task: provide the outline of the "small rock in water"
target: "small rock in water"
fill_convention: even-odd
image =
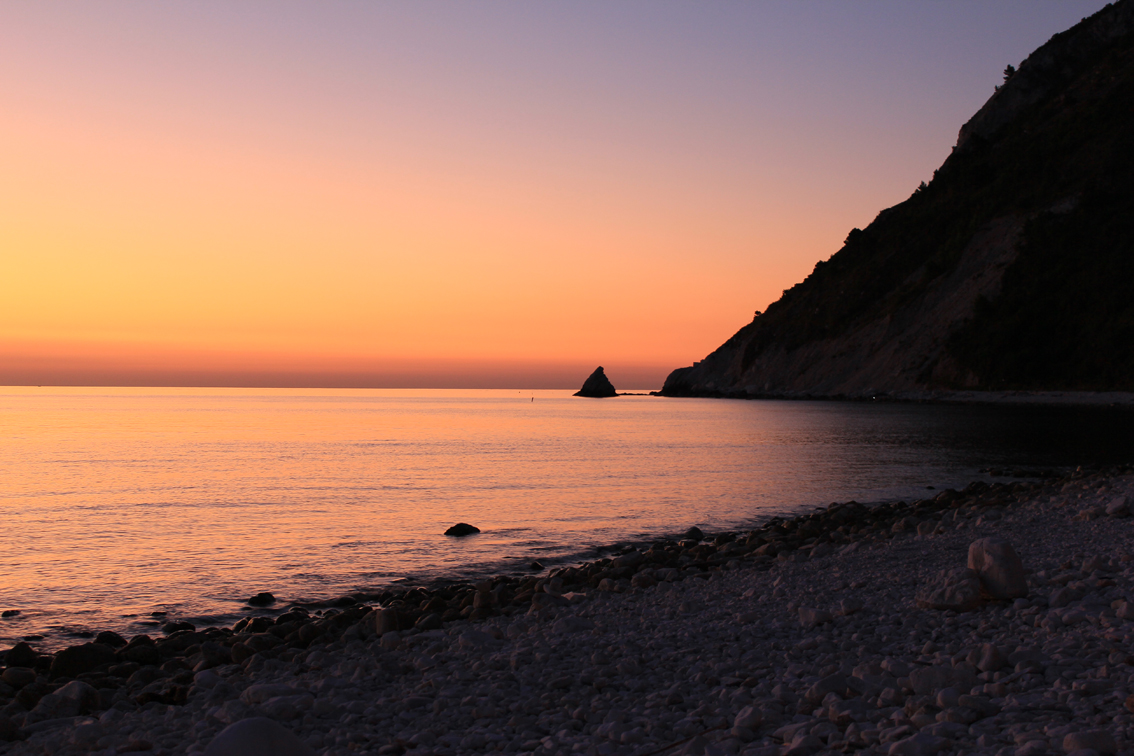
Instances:
[[[530,569],[534,571],[540,571],[544,569],[544,566],[538,561],[533,561],[530,565]]]
[[[0,617],[8,618],[18,616],[21,614],[21,610],[5,610],[2,612],[0,612]]]
[[[289,730],[272,720],[265,717],[254,717],[241,720],[227,727],[216,736],[205,751],[203,756],[314,756],[314,751]]]
[[[246,603],[252,606],[270,606],[276,602],[274,595],[269,592],[261,592],[249,598]]]
[[[595,370],[585,381],[580,390],[573,395],[591,398],[604,398],[617,396],[617,392],[609,380],[605,375],[603,367],[599,366]]]
[[[462,522],[452,526],[445,531],[444,535],[460,537],[480,533],[480,529],[472,525]]]
[[[183,621],[175,621],[165,624],[162,628],[162,632],[168,635],[181,631],[187,630],[191,631],[195,630],[195,626],[192,623]]]
[[[683,536],[683,538],[698,541],[704,540],[704,534],[698,527],[694,526],[687,530]]]

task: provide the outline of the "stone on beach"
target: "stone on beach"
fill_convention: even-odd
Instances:
[[[1112,517],[1125,517],[1130,514],[1129,501],[1128,497],[1124,496],[1120,496],[1110,501],[1107,505],[1105,511],[1106,515]]]
[[[916,595],[916,603],[918,607],[946,611],[964,612],[973,610],[979,605],[981,586],[977,573],[971,569],[955,568],[950,570],[940,571],[930,584],[920,589]]]
[[[0,678],[4,683],[16,689],[19,689],[35,681],[37,676],[34,670],[26,667],[7,667]]]
[[[815,626],[831,622],[833,618],[830,612],[820,609],[805,607],[800,607],[798,612],[801,624],[808,629]]]
[[[977,573],[983,590],[996,599],[1007,599],[1025,597],[1028,593],[1025,571],[1020,558],[1009,542],[1002,537],[994,536],[977,540],[970,544],[968,555],[968,567]]]
[[[253,717],[235,722],[217,734],[204,752],[204,756],[314,756],[315,752],[288,729],[270,719],[263,717]]]
[[[937,753],[948,748],[948,740],[925,733],[918,733],[890,744],[887,753],[891,756],[927,756]]]
[[[480,530],[480,529],[472,525],[462,522],[454,525],[447,529],[444,534],[447,536],[462,537],[482,532]]]
[[[11,648],[6,654],[4,658],[4,663],[10,667],[34,667],[39,655],[27,642],[21,641]]]
[[[64,649],[55,655],[50,668],[52,677],[68,677],[72,678],[89,671],[103,664],[108,664],[116,660],[115,651],[111,647],[97,643],[89,643]]]
[[[373,629],[375,634],[381,636],[391,632],[402,630],[404,624],[397,610],[393,608],[385,608],[372,612],[367,615],[367,619],[374,623]]]
[[[1088,749],[1096,752],[1102,756],[1114,756],[1117,752],[1117,744],[1112,734],[1105,730],[1099,730],[1081,731],[1067,734],[1064,738],[1062,744],[1063,750],[1068,754]]]

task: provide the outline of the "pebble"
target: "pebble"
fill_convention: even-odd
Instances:
[[[273,720],[262,717],[252,717],[233,724],[221,731],[205,750],[204,756],[314,756],[314,751],[291,732]]]

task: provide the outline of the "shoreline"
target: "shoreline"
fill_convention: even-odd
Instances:
[[[870,391],[852,394],[825,394],[802,391],[752,392],[741,390],[667,394],[662,390],[650,392],[651,396],[666,398],[709,398],[751,400],[880,402],[955,405],[1027,406],[1134,410],[1134,392],[1050,391],[1016,390],[990,391],[952,391],[948,390]]]
[[[419,577],[408,575],[396,579],[389,584],[319,597],[301,597],[273,602],[267,606],[258,606],[243,602],[240,612],[206,615],[209,619],[167,610],[156,610],[148,616],[133,615],[132,628],[94,630],[87,626],[71,630],[67,625],[51,627],[51,633],[27,632],[20,639],[37,648],[41,654],[52,655],[68,647],[92,641],[103,632],[164,635],[161,629],[170,623],[188,625],[202,629],[213,628],[230,629],[243,620],[259,617],[275,618],[293,608],[311,612],[322,610],[386,604],[412,591],[423,591],[431,596],[437,591],[466,590],[483,580],[540,578],[563,569],[585,567],[630,549],[644,551],[657,541],[681,541],[684,535],[674,532],[663,532],[578,548],[567,555],[543,559],[539,557],[511,557],[506,560],[514,565],[490,567],[471,575],[443,574]],[[708,531],[710,538],[758,531],[772,521],[790,521],[826,507],[809,505],[776,514],[764,513],[738,521],[724,529]],[[997,483],[997,478],[1010,479],[1046,480],[1071,475],[1070,468],[1035,467],[1030,469],[1014,468],[981,468],[980,473],[988,475],[992,481],[970,481],[968,485]],[[896,498],[856,502],[870,509],[903,501]],[[932,486],[925,486],[931,497],[950,489],[939,490]],[[532,561],[540,561],[538,570],[532,568]],[[0,661],[7,646],[0,645]],[[25,616],[24,610],[16,610],[16,615]]]
[[[791,739],[765,725],[734,727],[740,706],[717,728],[662,725],[612,739],[598,732],[611,722],[592,722],[605,689],[618,690],[621,678],[647,679],[652,672],[647,650],[657,638],[639,637],[634,665],[598,660],[594,649],[617,648],[626,641],[615,617],[626,614],[631,639],[642,634],[640,618],[654,615],[653,628],[688,623],[685,646],[692,649],[701,618],[725,625],[720,649],[738,648],[737,666],[749,674],[725,684],[722,670],[694,674],[694,691],[664,696],[675,716],[687,699],[761,701],[763,722],[804,717],[833,723],[847,744],[868,730],[847,730],[858,719],[813,717],[819,703],[791,691],[792,683],[816,676],[809,686],[834,674],[862,680],[887,673],[841,668],[831,654],[854,656],[855,632],[837,643],[826,633],[866,617],[862,605],[885,615],[886,607],[876,594],[894,593],[895,607],[926,586],[925,574],[913,584],[897,573],[882,581],[850,579],[856,570],[885,570],[894,557],[919,572],[945,557],[964,567],[964,551],[948,544],[951,539],[965,542],[990,528],[1010,537],[1031,569],[1029,597],[1009,606],[992,602],[952,616],[980,618],[977,626],[1035,616],[1038,628],[1061,608],[1042,598],[1045,592],[1092,580],[1096,583],[1074,589],[1084,595],[1134,584],[1134,555],[1115,553],[1097,565],[1100,576],[1065,579],[1040,567],[1019,538],[1073,538],[1075,529],[1087,528],[1072,548],[1100,547],[1108,539],[1122,548],[1130,520],[1106,517],[1104,498],[1125,495],[1134,508],[1134,465],[1034,482],[972,483],[964,491],[936,491],[934,498],[906,504],[883,504],[870,508],[849,501],[792,518],[775,518],[753,530],[658,542],[645,549],[626,547],[611,557],[520,578],[502,575],[471,585],[452,585],[429,590],[419,587],[383,596],[381,609],[362,605],[310,610],[288,606],[276,618],[246,618],[232,628],[170,629],[165,638],[99,636],[100,643],[82,644],[50,656],[29,657],[23,648],[7,659],[0,695],[0,739],[16,738],[12,753],[122,753],[127,746],[159,753],[198,753],[226,725],[260,712],[295,730],[308,745],[327,755],[350,753],[351,724],[341,721],[347,713],[329,717],[337,700],[376,681],[398,685],[407,697],[423,685],[429,688],[436,714],[444,683],[428,684],[433,670],[445,669],[451,683],[474,687],[481,673],[461,676],[466,663],[508,688],[497,673],[519,679],[520,688],[504,696],[520,695],[525,674],[541,680],[545,698],[570,695],[592,699],[590,710],[572,711],[563,732],[550,729],[538,739],[524,738],[523,724],[513,708],[522,698],[513,697],[503,710],[491,703],[485,711],[497,715],[460,719],[463,732],[481,720],[493,720],[495,728],[515,732],[508,742],[514,752],[559,753],[561,742],[588,740],[590,747],[613,746],[611,753],[647,753],[645,745],[664,746],[666,738],[694,730],[712,730],[726,752],[735,753],[764,749],[758,756],[778,756]],[[414,747],[414,754],[481,752],[486,746],[447,744],[438,732],[411,743],[396,716],[392,722],[375,713],[370,730],[392,754]],[[1096,601],[1080,620],[1105,634],[1123,630],[1117,607]],[[545,681],[550,657],[540,660],[539,643],[555,647],[562,641],[574,662],[569,674]],[[881,704],[880,692],[864,700],[851,683],[831,693],[871,714],[886,709],[890,718],[903,708]],[[902,664],[924,664],[931,646],[949,647],[947,611],[944,624],[930,629],[920,652]],[[738,634],[763,632],[770,645],[762,660],[746,661]],[[907,711],[907,729],[921,716],[906,737],[922,737],[920,730],[946,722],[936,715],[951,708],[942,706],[935,712]],[[170,734],[138,735],[137,722],[170,721],[179,743]],[[905,702],[926,697],[892,673],[893,692]],[[829,674],[786,675],[775,666],[780,661]],[[878,749],[886,743],[880,734],[877,742],[865,741],[854,750]],[[1121,711],[1124,699],[1111,701],[1117,685],[1106,685],[1105,697]],[[785,633],[806,636],[787,647],[777,639]],[[279,696],[248,692],[258,685],[272,685]],[[1010,692],[995,688],[999,669],[980,685],[993,685],[986,693]],[[516,646],[539,640],[515,663]],[[328,734],[341,730],[347,741],[327,743]],[[959,729],[936,728],[953,733],[950,742],[965,743]],[[1067,678],[1076,684],[1105,678],[1078,676]],[[858,652],[858,660],[878,650],[865,645]],[[897,621],[874,618],[869,624],[891,626]],[[834,733],[815,735],[825,748]],[[771,672],[779,682],[761,690]],[[898,614],[897,627],[905,628],[905,610]],[[1130,668],[1125,660],[1104,672]],[[703,725],[719,721],[720,713],[699,722]],[[1133,625],[1123,637],[1123,644],[1134,638]],[[980,694],[991,703],[1006,696]],[[1092,683],[1068,691],[1095,690]],[[1083,630],[1078,621],[1067,624],[1068,629]],[[486,653],[489,666],[475,667]],[[989,717],[982,717],[964,726],[969,729]],[[1061,529],[1047,526],[1047,520],[1062,523]],[[664,687],[684,684],[679,676]],[[803,609],[814,622],[799,620]],[[338,678],[329,689],[319,682]],[[361,677],[355,669],[375,668]],[[943,614],[918,608],[915,613]],[[801,711],[784,716],[793,705]],[[910,649],[890,649],[908,656]],[[558,747],[547,749],[547,737]],[[1005,647],[1004,657],[1017,652]],[[729,606],[722,619],[718,609]]]

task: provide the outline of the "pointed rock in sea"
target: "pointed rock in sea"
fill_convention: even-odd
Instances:
[[[618,396],[614,387],[605,375],[603,367],[599,366],[595,370],[586,380],[580,390],[573,395],[592,398],[604,398]]]

